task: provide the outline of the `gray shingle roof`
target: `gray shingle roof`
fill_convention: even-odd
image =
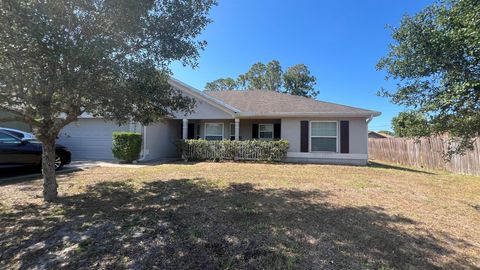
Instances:
[[[257,90],[247,90],[243,91],[235,90],[229,91],[209,91],[203,92],[208,95],[229,105],[239,110],[244,114],[258,115],[269,114],[292,114],[330,115],[343,115],[376,116],[381,114],[375,111],[358,108],[327,102],[312,99],[303,97],[290,95],[273,91]]]

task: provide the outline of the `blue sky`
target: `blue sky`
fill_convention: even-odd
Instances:
[[[301,1],[245,0],[219,0],[219,5],[211,10],[211,18],[215,21],[207,27],[201,37],[209,43],[200,56],[199,66],[195,69],[177,64],[171,66],[175,77],[201,90],[207,82],[223,77],[235,77],[249,70],[251,65],[259,61],[266,63],[273,59],[279,60],[283,69],[298,63],[305,63],[317,79],[316,89],[321,92],[316,99],[381,111],[383,116],[375,118],[370,124],[370,130],[391,129],[391,118],[404,109],[392,104],[385,98],[376,96],[377,91],[382,87],[392,90],[395,85],[394,81],[385,81],[385,73],[374,68],[378,60],[387,53],[388,45],[392,40],[386,25],[398,26],[403,14],[414,14],[433,1],[403,0],[338,0],[334,1],[308,0]]]

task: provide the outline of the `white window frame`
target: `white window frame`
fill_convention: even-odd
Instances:
[[[318,153],[316,152],[325,153],[339,153],[339,121],[309,121],[309,152]],[[336,140],[336,150],[335,152],[329,151],[312,151],[312,133],[311,135],[312,127],[312,123],[332,123],[332,122],[336,123],[336,136],[313,136],[313,138],[335,138]]]
[[[224,123],[220,122],[206,122],[204,125],[204,138],[205,140],[207,136],[218,136],[220,135],[215,135],[207,134],[207,125],[210,124],[220,124],[222,127],[222,141],[224,138]]]
[[[274,129],[274,124],[272,123],[259,123],[258,126],[258,139],[261,140],[274,140],[275,135],[274,132],[275,132]],[[263,126],[261,125],[266,126],[271,126],[272,128],[272,137],[270,138],[261,138],[260,134],[261,130],[260,126]]]

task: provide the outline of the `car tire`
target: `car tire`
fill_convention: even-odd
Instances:
[[[64,160],[62,156],[61,155],[57,155],[55,156],[55,160],[54,167],[55,165],[55,170],[59,170],[64,164]]]

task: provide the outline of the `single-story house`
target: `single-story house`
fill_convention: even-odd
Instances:
[[[113,131],[137,131],[143,134],[142,160],[152,160],[178,158],[175,142],[180,139],[235,140],[268,140],[283,139],[289,142],[287,161],[366,165],[368,158],[368,123],[374,117],[380,115],[380,112],[342,105],[270,91],[259,90],[203,92],[172,78],[169,83],[184,94],[196,100],[196,106],[192,114],[177,113],[171,118],[146,126],[141,126],[136,123],[120,126],[115,123],[85,115],[62,130],[58,141],[71,149],[73,159],[107,160],[113,158],[111,151]]]

